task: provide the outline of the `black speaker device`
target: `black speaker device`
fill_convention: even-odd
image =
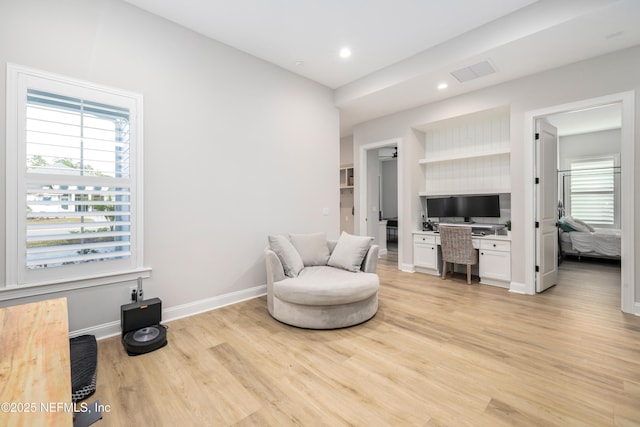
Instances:
[[[150,352],[167,345],[166,327],[160,324],[162,312],[162,304],[160,298],[151,298],[153,299],[143,300],[121,306],[121,315],[122,343],[128,355],[133,356]]]

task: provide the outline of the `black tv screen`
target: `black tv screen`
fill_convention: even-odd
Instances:
[[[444,198],[429,198],[426,200],[427,204],[427,213],[428,217],[455,217],[457,212],[455,198],[453,197],[448,197]]]
[[[457,216],[466,218],[475,217],[500,217],[500,210],[499,195],[481,195],[479,196],[464,196],[456,197],[457,212]]]
[[[462,217],[466,222],[472,217],[500,217],[500,204],[498,195],[475,195],[473,196],[457,196],[426,199],[427,205],[427,213],[428,217]]]

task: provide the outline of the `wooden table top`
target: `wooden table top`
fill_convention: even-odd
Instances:
[[[73,409],[71,397],[70,355],[67,308],[66,298],[61,298],[0,309],[0,426],[71,426],[73,422]]]

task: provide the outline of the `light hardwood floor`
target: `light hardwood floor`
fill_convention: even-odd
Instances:
[[[619,279],[615,266],[590,268],[588,264],[568,263],[563,266],[559,285],[536,297],[513,294],[504,289],[477,284],[467,286],[463,275],[444,281],[434,276],[398,272],[392,254],[378,264],[381,281],[379,312],[372,320],[352,328],[328,331],[301,330],[282,324],[269,317],[264,297],[168,323],[169,346],[146,355],[127,357],[118,338],[100,341],[97,393],[88,400],[98,399],[111,410],[97,426],[226,426],[346,425],[365,426],[609,426],[640,426],[640,318],[620,312]]]

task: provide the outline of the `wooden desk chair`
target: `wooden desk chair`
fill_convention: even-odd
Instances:
[[[447,263],[451,263],[451,271],[453,271],[454,264],[465,264],[467,268],[467,284],[471,285],[471,265],[478,264],[478,251],[472,247],[472,231],[471,227],[459,227],[439,226],[443,264],[442,271],[442,279],[446,279],[447,267]]]

